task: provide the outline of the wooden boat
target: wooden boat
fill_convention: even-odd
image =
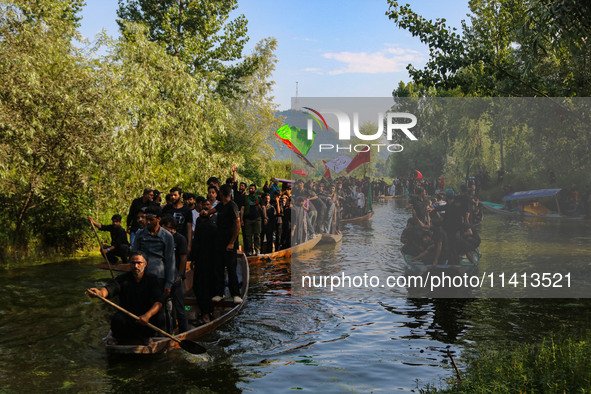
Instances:
[[[517,192],[506,195],[502,199],[507,202],[505,205],[484,201],[481,202],[486,209],[497,214],[508,216],[537,218],[548,219],[558,219],[577,220],[588,219],[588,217],[580,216],[570,216],[562,214],[558,200],[558,195],[562,189],[543,189],[539,190],[534,190]],[[557,211],[551,211],[544,205],[539,202],[544,198],[554,198]],[[513,208],[508,208],[508,203],[512,204]]]
[[[122,264],[124,263],[119,263],[115,264],[111,264],[111,270],[121,272],[126,272],[130,271],[130,264],[128,263]],[[101,262],[98,266],[100,269],[109,270],[109,265],[105,262]],[[186,269],[187,267],[187,273],[190,269],[190,267],[187,263]]]
[[[431,264],[427,264],[418,260],[410,262],[413,256],[402,253],[405,263],[405,274],[410,275],[421,275],[421,276],[433,271],[442,271],[449,275],[461,275],[465,274],[472,275],[477,271],[479,262],[481,257],[481,252],[477,249],[470,252],[474,261],[473,265],[468,258],[464,254],[460,259],[460,264],[451,265],[447,263],[447,261],[442,264],[435,266]]]
[[[313,248],[320,242],[322,236],[316,236],[316,237],[305,242],[301,244],[285,249],[275,252],[267,254],[262,254],[255,256],[248,256],[247,258],[249,263],[258,263],[266,261],[281,259],[286,259],[294,255],[300,254]]]
[[[347,219],[343,219],[339,222],[342,224],[349,223],[353,223],[358,222],[367,221],[373,216],[374,212],[372,210],[365,215],[360,217],[351,218]]]
[[[325,234],[321,234],[321,238],[319,244],[335,244],[341,241],[342,239],[342,234],[333,234],[323,233]]]
[[[387,195],[380,195],[376,197],[380,200],[389,200],[394,199],[395,196]]]
[[[211,332],[237,315],[239,311],[243,308],[247,301],[249,282],[249,269],[245,254],[239,253],[237,271],[242,283],[241,293],[242,303],[236,305],[231,301],[227,301],[223,300],[214,304],[214,318],[211,322],[198,326],[194,326],[187,331],[175,336],[180,340],[196,340]],[[153,337],[153,342],[149,345],[105,345],[106,351],[112,354],[155,354],[162,353],[170,349],[179,348],[179,343],[167,337]],[[185,294],[185,305],[197,309],[195,298]],[[106,343],[109,337],[105,338]]]

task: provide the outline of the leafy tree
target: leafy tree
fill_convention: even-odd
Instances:
[[[5,2],[0,8],[0,113],[0,200],[2,204],[2,226],[9,237],[4,237],[16,250],[27,248],[29,234],[37,234],[42,247],[52,246],[64,250],[75,248],[81,239],[80,232],[85,223],[80,213],[84,208],[92,180],[89,174],[103,163],[109,139],[107,131],[113,129],[114,115],[117,111],[102,85],[96,82],[103,71],[96,62],[87,60],[72,44],[72,38],[79,38],[76,29],[78,19],[76,15],[82,5],[81,1],[48,0]],[[61,226],[68,229],[58,234],[46,230]]]
[[[444,19],[428,20],[415,13],[408,5],[402,7],[396,0],[388,0],[389,8],[386,14],[401,28],[406,29],[429,47],[430,57],[423,71],[408,65],[409,73],[415,82],[426,87],[450,89],[460,88],[466,95],[492,96],[589,96],[591,92],[590,63],[591,49],[588,43],[591,26],[591,4],[574,0],[533,0],[525,2],[517,0],[470,0],[470,23],[463,22],[461,34],[446,24]]]
[[[247,19],[242,14],[233,20],[229,20],[229,14],[237,8],[237,0],[119,0],[118,22],[124,37],[130,33],[128,22],[142,23],[148,26],[148,40],[162,44],[169,55],[177,56],[181,62],[186,65],[189,73],[200,78],[205,78],[209,87],[225,97],[230,97],[241,89],[241,80],[255,71],[257,59],[253,57],[243,60],[242,51],[247,40]]]

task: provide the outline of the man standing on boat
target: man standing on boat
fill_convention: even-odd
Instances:
[[[146,209],[146,227],[138,231],[133,244],[131,248],[132,252],[140,251],[146,255],[147,263],[146,271],[153,274],[159,279],[165,297],[170,295],[172,286],[176,278],[176,271],[174,253],[175,248],[173,235],[160,226],[161,209],[155,206],[151,206]]]
[[[170,189],[171,199],[171,205],[165,206],[162,210],[162,215],[171,215],[175,219],[177,224],[176,231],[184,237],[187,241],[187,247],[190,254],[192,237],[192,231],[193,215],[190,208],[181,201],[182,190],[178,187],[174,187]]]
[[[139,252],[135,252],[130,256],[131,271],[121,274],[108,285],[100,289],[90,288],[85,293],[91,297],[98,295],[105,298],[119,295],[120,306],[139,317],[137,321],[120,311],[116,312],[111,321],[111,330],[115,341],[111,340],[110,345],[135,341],[148,342],[155,332],[145,324],[149,322],[157,327],[164,328],[165,320],[162,308],[164,302],[161,288],[157,277],[145,271],[147,264],[146,256]]]
[[[157,205],[153,201],[155,194],[153,189],[149,188],[145,188],[142,197],[137,198],[133,200],[126,220],[127,226],[127,233],[130,234],[130,242],[132,245],[134,240],[135,234],[139,228],[136,219],[138,211],[143,208],[146,208],[151,205]]]
[[[209,216],[215,213],[218,213],[217,226],[218,232],[214,247],[216,258],[214,270],[215,280],[215,290],[216,296],[212,297],[212,301],[217,302],[222,301],[225,287],[224,282],[224,269],[227,269],[229,291],[234,303],[238,304],[243,301],[240,296],[240,292],[236,269],[237,262],[238,236],[240,229],[240,215],[236,203],[231,199],[232,189],[229,185],[225,184],[220,189],[221,202],[215,207],[207,211],[202,211],[200,215],[205,215]]]

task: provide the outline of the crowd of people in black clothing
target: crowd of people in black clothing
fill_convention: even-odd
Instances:
[[[468,185],[462,185],[458,194],[449,189],[431,199],[427,197],[425,189],[419,185],[415,186],[416,194],[411,197],[408,207],[412,210],[412,217],[408,219],[406,228],[402,232],[401,241],[403,244],[402,253],[412,256],[408,262],[419,260],[428,265],[459,264],[461,256],[465,255],[474,264],[472,252],[480,245],[480,238],[474,226],[482,220],[482,208],[476,195],[476,185],[472,183]]]

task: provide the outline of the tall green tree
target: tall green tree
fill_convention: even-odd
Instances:
[[[54,247],[64,251],[75,248],[81,239],[80,234],[85,223],[82,215],[93,180],[89,174],[103,163],[109,140],[108,130],[113,130],[117,109],[105,91],[105,86],[97,82],[104,71],[96,61],[88,61],[72,43],[72,39],[79,37],[76,31],[81,1],[51,0],[20,1],[3,1],[0,10],[0,199],[2,206],[0,218],[5,242],[15,250],[27,248],[30,235],[35,235],[40,242],[41,247]]]
[[[119,0],[118,22],[124,37],[129,33],[127,22],[144,23],[148,28],[148,40],[162,44],[167,53],[176,57],[187,66],[187,70],[190,74],[206,79],[208,86],[224,97],[230,97],[235,93],[242,90],[241,80],[254,72],[257,59],[252,57],[243,60],[242,53],[244,46],[248,40],[246,19],[243,14],[230,21],[229,14],[237,8],[237,0]]]

